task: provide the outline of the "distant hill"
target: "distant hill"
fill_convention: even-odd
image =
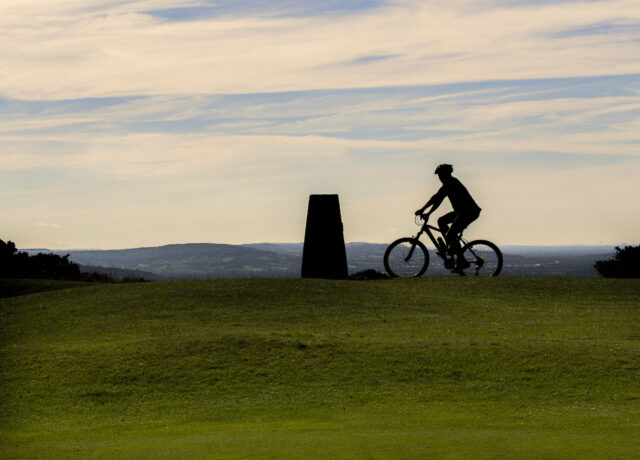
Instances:
[[[506,245],[501,248],[504,253],[517,254],[527,256],[554,255],[563,255],[578,256],[598,254],[606,254],[615,253],[614,247],[609,245],[595,245],[591,246],[585,245],[546,246],[520,245]]]
[[[303,243],[256,243],[252,244],[245,244],[240,246],[257,249],[265,251],[270,251],[282,254],[290,255],[298,257],[302,257]]]
[[[368,269],[375,269],[380,271],[384,271],[382,259],[388,244],[383,244],[360,242],[353,242],[351,243],[346,243],[346,248],[348,268],[350,273],[358,272]],[[265,250],[296,257],[301,261],[303,249],[303,243],[260,243],[256,244],[247,244],[242,246]]]
[[[145,271],[129,269],[109,267],[88,265],[79,264],[81,273],[95,273],[107,275],[116,281],[120,281],[128,279],[133,279],[137,280],[142,279],[146,281],[168,281],[173,278],[170,277],[159,275],[149,271]]]
[[[501,276],[532,276],[597,277],[597,273],[593,266],[594,261],[611,258],[615,251],[613,246],[526,246],[504,246],[502,250],[504,257],[504,265]],[[384,271],[383,256],[388,244],[358,242],[346,243],[347,259],[350,273],[371,269]],[[288,244],[264,243],[260,244],[244,245],[249,247],[262,248],[279,253],[302,256],[302,243]],[[426,275],[451,275],[450,271],[445,269],[440,259],[431,250],[430,265]]]
[[[280,253],[236,245],[216,244],[176,244],[157,247],[150,247],[116,250],[28,250],[38,252],[53,252],[59,254],[69,254],[69,259],[76,263],[98,267],[108,267],[149,272],[168,278],[181,279],[246,277],[296,277],[299,273],[301,258]]]
[[[83,266],[82,271],[98,271],[120,279],[128,276],[141,277],[150,280],[221,278],[298,277],[300,273],[303,243],[261,243],[241,245],[215,244],[197,244],[175,244],[162,246],[114,250],[65,250],[29,249],[29,253],[46,252],[70,255],[69,259]],[[598,277],[593,265],[595,261],[611,258],[615,248],[607,246],[506,246],[502,248],[505,262],[501,276],[545,276]],[[387,244],[355,242],[346,244],[348,267],[350,274],[369,269],[384,271],[382,260]],[[432,253],[427,275],[448,275],[439,258]]]

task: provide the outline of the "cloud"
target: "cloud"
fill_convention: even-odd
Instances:
[[[637,36],[640,35],[640,23],[599,22],[599,23],[585,25],[564,30],[552,34],[552,37],[557,38],[563,38],[593,35],[600,35],[604,34],[609,35],[620,35],[624,37],[626,36],[633,35]]]
[[[478,84],[475,90],[469,84],[437,86],[225,96],[160,96],[102,101],[11,103],[0,117],[0,145],[3,151],[2,169],[64,168],[130,177],[138,176],[169,175],[190,165],[193,170],[203,166],[255,160],[250,152],[264,152],[265,157],[287,161],[308,161],[338,152],[369,152],[370,159],[397,158],[400,154],[425,151],[453,154],[464,152],[514,154],[536,152],[554,154],[636,156],[640,118],[640,82],[633,76],[586,79],[499,82]],[[587,89],[590,97],[581,97]]]
[[[563,4],[527,5],[505,8],[479,2],[395,2],[350,15],[336,16],[264,17],[248,16],[216,17],[187,22],[165,22],[144,12],[176,3],[145,1],[86,6],[86,2],[20,2],[8,0],[0,7],[0,39],[13,45],[0,51],[5,70],[0,76],[0,87],[6,97],[25,99],[62,99],[111,96],[192,93],[245,93],[431,84],[468,81],[640,73],[640,63],[636,58],[640,50],[636,29],[626,29],[614,34],[598,34],[563,38],[561,47],[552,34],[600,23],[615,22],[622,14],[627,22],[640,22],[640,4],[627,0]],[[360,67],[351,65],[365,56],[393,56],[393,60],[385,59],[370,60]],[[184,2],[185,7],[199,6],[197,2]]]
[[[352,60],[351,63],[354,64],[364,64],[378,61],[391,59],[398,56],[398,55],[391,54],[389,55],[377,55],[363,56]]]
[[[289,16],[298,17],[302,16],[337,15],[359,12],[382,5],[383,1],[367,0],[347,0],[315,2],[310,2],[303,0],[273,0],[269,1],[259,0],[246,0],[239,2],[231,0],[223,1],[203,1],[191,6],[174,7],[144,11],[148,14],[171,21],[194,21],[213,18],[219,16],[281,16],[285,17]]]

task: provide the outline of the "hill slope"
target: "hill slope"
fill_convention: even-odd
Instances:
[[[299,275],[300,265],[300,257],[275,252],[236,245],[201,243],[203,244],[175,244],[162,246],[114,250],[85,250],[51,251],[60,254],[70,254],[69,260],[83,265],[145,271],[165,277],[184,278],[217,278],[240,277],[291,277]],[[29,252],[46,251],[48,250],[30,250]]]
[[[100,270],[120,278],[127,276],[143,276],[148,280],[225,278],[298,277],[300,273],[303,243],[259,243],[242,245],[210,244],[177,244],[164,246],[115,250],[67,250],[53,251],[41,249],[30,249],[28,253],[53,252],[63,255],[70,254],[70,260],[90,267],[87,271],[111,266],[120,270],[134,270],[148,272],[144,274],[131,274]],[[503,250],[505,261],[501,276],[555,276],[598,277],[593,265],[595,261],[609,258],[613,255],[614,249],[599,246],[589,247],[575,246],[555,247],[506,246]],[[388,244],[353,242],[346,244],[348,271],[352,274],[368,269],[384,271],[383,256]],[[450,271],[445,269],[440,259],[432,253],[427,276],[451,275]]]
[[[640,282],[632,280],[570,279],[489,279],[426,278],[375,282],[337,282],[314,280],[227,280],[92,286],[0,299],[0,434],[0,455],[4,458],[442,458],[564,458],[632,458],[640,449]]]

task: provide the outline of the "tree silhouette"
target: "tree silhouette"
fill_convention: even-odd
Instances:
[[[640,278],[640,246],[625,246],[624,248],[616,247],[616,255],[611,259],[598,261],[593,265],[602,277],[609,278]]]
[[[6,243],[0,239],[0,262],[3,262],[7,260],[17,252],[16,246],[13,242],[9,241]]]
[[[34,256],[30,256],[25,252],[19,252],[14,243],[10,241],[6,242],[0,239],[0,278],[37,278],[60,279],[76,280],[81,278],[80,266],[68,260],[69,255],[61,256],[54,254],[44,254],[40,253]]]

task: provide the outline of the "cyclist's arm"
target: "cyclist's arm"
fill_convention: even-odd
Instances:
[[[431,213],[437,209],[440,205],[446,196],[446,192],[442,186],[439,191],[431,197],[427,203],[423,207],[416,211],[416,215],[423,214],[425,210],[431,206],[429,213]]]

